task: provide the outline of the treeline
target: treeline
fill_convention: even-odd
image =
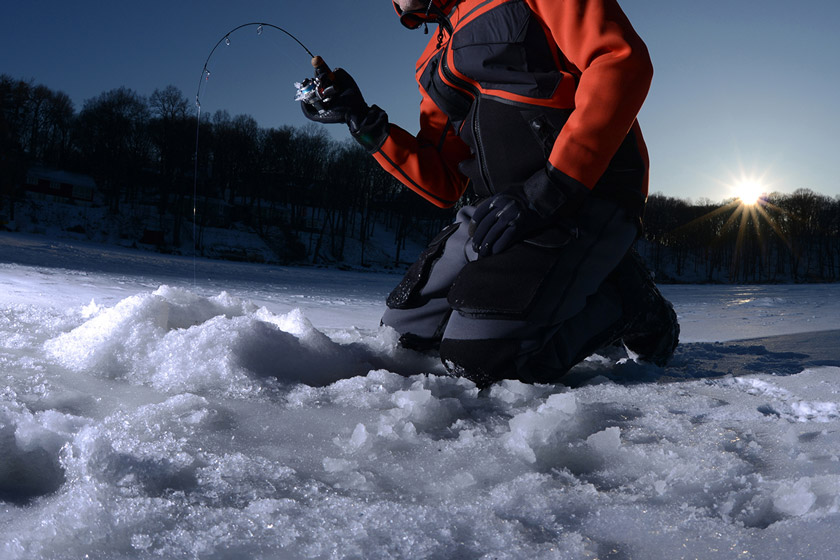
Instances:
[[[650,196],[646,210],[644,239],[637,245],[660,281],[683,282],[768,283],[787,282],[834,282],[840,280],[840,197],[833,199],[806,189],[799,189],[791,194],[770,194],[754,205],[745,205],[735,200],[720,205],[707,201],[696,204],[660,195]]]
[[[85,101],[79,112],[65,93],[0,74],[0,208],[14,219],[15,203],[21,202],[27,169],[34,165],[92,175],[110,213],[127,215],[152,205],[168,246],[177,248],[196,230],[196,244],[203,249],[201,237],[205,227],[245,226],[260,234],[283,262],[343,261],[346,242],[353,238],[362,249],[361,264],[365,264],[364,248],[377,223],[392,230],[396,261],[401,260],[400,250],[411,236],[423,242],[451,219],[452,211],[441,211],[408,192],[352,140],[337,142],[320,126],[263,128],[249,115],[232,116],[221,110],[203,118],[197,131],[196,111],[182,92],[174,86],[156,90],[147,98],[127,88],[117,88]],[[191,226],[195,214],[198,228]]]
[[[86,101],[77,113],[67,94],[0,74],[0,211],[14,219],[15,205],[21,203],[27,168],[37,165],[92,175],[102,195],[102,203],[112,215],[142,215],[149,223],[149,207],[154,209],[155,226],[165,240],[162,249],[178,250],[183,242],[204,250],[203,236],[206,227],[243,227],[260,235],[281,262],[346,262],[353,265],[366,265],[365,247],[378,227],[392,235],[394,262],[411,261],[415,255],[400,253],[409,238],[423,244],[453,218],[453,211],[438,210],[401,186],[353,141],[335,142],[320,126],[261,128],[252,117],[219,111],[203,119],[198,132],[194,107],[174,85],[154,91],[147,99],[128,88],[113,89]],[[754,207],[733,202],[718,204],[706,201],[697,203],[659,195],[650,196],[645,218],[646,232],[637,245],[661,282],[770,282],[837,281],[840,277],[840,202],[802,188],[791,194],[772,194]],[[354,263],[346,249],[352,244]]]

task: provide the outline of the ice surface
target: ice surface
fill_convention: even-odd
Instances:
[[[381,303],[397,276],[197,262],[77,245],[52,246],[47,242],[0,233],[0,283],[0,559],[53,558],[423,558],[834,559],[840,520],[840,359],[838,348],[839,286],[662,287],[686,326],[687,339],[665,370],[634,362],[623,352],[594,356],[578,367],[569,385],[529,385],[507,380],[481,392],[469,381],[446,376],[437,359],[398,348],[396,333],[378,326]],[[741,335],[790,337],[734,344]]]

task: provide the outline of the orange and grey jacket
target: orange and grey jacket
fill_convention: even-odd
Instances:
[[[415,27],[425,18],[439,25],[437,36],[433,36],[417,63],[416,74],[422,96],[419,133],[415,136],[391,124],[370,149],[377,161],[401,182],[431,202],[442,207],[453,206],[470,184],[478,196],[490,195],[524,183],[537,172],[547,168],[552,179],[606,194],[626,197],[628,191],[642,202],[647,194],[647,153],[636,118],[650,85],[652,69],[647,50],[615,0],[431,0],[432,10],[403,14],[403,22]]]

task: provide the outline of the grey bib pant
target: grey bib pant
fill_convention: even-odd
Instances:
[[[469,206],[460,209],[455,222],[441,232],[424,251],[389,297],[382,322],[398,331],[404,345],[421,349],[439,349],[441,359],[451,373],[470,378],[482,387],[502,379],[518,379],[525,382],[555,382],[571,368],[608,341],[605,337],[621,319],[623,311],[621,286],[605,281],[626,254],[638,232],[638,220],[622,206],[605,198],[590,195],[575,216],[576,223],[554,226],[498,254],[478,259],[473,249],[468,226],[475,207]]]

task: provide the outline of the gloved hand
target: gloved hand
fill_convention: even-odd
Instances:
[[[324,111],[320,111],[313,105],[301,100],[301,106],[304,116],[311,121],[327,124],[338,123],[347,123],[352,136],[364,147],[370,151],[374,151],[380,147],[387,137],[389,125],[387,114],[377,106],[368,106],[356,82],[345,70],[338,68],[333,72],[332,85],[334,92],[330,97],[328,102],[324,104]]]
[[[471,220],[470,231],[473,241],[473,249],[482,257],[500,253],[535,232],[553,223],[562,215],[571,215],[579,208],[589,191],[585,186],[559,171],[549,163],[520,186],[514,186],[487,199],[478,205]]]
[[[545,221],[530,204],[521,187],[512,187],[485,200],[478,205],[473,215],[470,227],[472,233],[473,247],[480,257],[484,257],[501,252],[518,241],[526,237],[528,233],[543,226]]]
[[[320,111],[312,104],[301,100],[301,107],[304,115],[307,119],[324,124],[339,123],[350,123],[352,119],[357,121],[362,118],[369,108],[361,92],[353,78],[344,69],[338,68],[332,74],[331,88],[335,91],[330,97],[328,102],[324,104],[324,111]]]

